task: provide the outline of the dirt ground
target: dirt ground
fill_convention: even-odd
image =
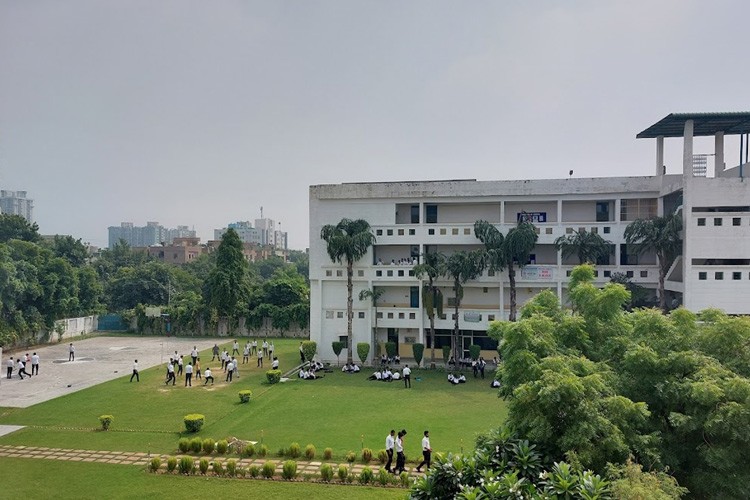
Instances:
[[[189,354],[195,344],[199,350],[211,348],[217,340],[212,338],[136,337],[106,336],[74,341],[75,351],[75,361],[69,362],[68,343],[64,343],[34,348],[29,350],[29,356],[35,351],[40,357],[39,375],[20,380],[15,369],[11,380],[6,379],[6,363],[10,355],[17,356],[22,352],[10,354],[4,351],[2,357],[2,370],[0,374],[0,407],[26,407],[120,377],[131,377],[133,360],[138,359],[139,371],[167,362],[176,349],[189,360]],[[31,372],[30,365],[25,370]]]

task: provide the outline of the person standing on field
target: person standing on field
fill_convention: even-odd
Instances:
[[[263,351],[260,349],[258,349],[257,352],[257,367],[263,367]]]
[[[72,342],[69,345],[69,361],[75,361],[75,348]]]
[[[132,383],[133,377],[135,377],[137,382],[139,382],[138,360],[136,359],[133,364],[132,374],[130,378],[130,383],[131,381]]]
[[[213,354],[212,358],[211,362],[212,361],[216,360],[219,356],[220,351],[218,346],[219,345],[215,344],[212,349],[212,354]]]
[[[188,362],[187,366],[185,368],[185,386],[192,386],[192,384],[193,366],[191,362]]]
[[[7,371],[6,379],[10,379],[12,378],[12,374],[15,367],[15,363],[13,357],[11,356],[6,363]]]
[[[429,469],[431,462],[431,449],[429,437],[429,430],[424,430],[424,436],[422,440],[422,446],[423,460],[416,468],[416,472],[421,472],[421,467],[426,465],[426,468]]]
[[[192,351],[191,352],[192,361],[193,365],[195,365],[197,360],[198,355],[198,351],[196,346],[194,346]]]
[[[408,366],[408,365],[409,364],[405,365],[403,371],[403,375],[405,386],[405,388],[411,388],[411,380],[410,376],[411,374],[411,370]]]
[[[31,358],[31,365],[32,375],[38,375],[40,358],[37,354],[38,353],[34,352]]]

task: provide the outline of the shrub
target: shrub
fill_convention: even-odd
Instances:
[[[230,477],[234,477],[236,475],[237,469],[236,460],[234,459],[229,459],[226,464],[226,467],[227,473]]]
[[[450,353],[451,349],[450,346],[442,346],[442,350],[443,360],[445,364],[447,364],[450,357]]]
[[[178,447],[179,451],[183,453],[187,453],[190,449],[190,440],[186,438],[180,438],[178,442]]]
[[[259,457],[265,457],[268,453],[268,446],[264,444],[263,444],[256,450]]]
[[[349,451],[346,456],[346,461],[351,464],[352,463],[356,460],[356,455],[353,451]]]
[[[311,361],[315,355],[317,350],[317,343],[313,341],[302,341],[302,351],[306,361]]]
[[[320,469],[320,473],[321,479],[325,482],[329,482],[332,480],[333,476],[333,469],[331,465],[326,463],[325,463],[321,465]]]
[[[382,449],[378,451],[378,460],[381,464],[385,464],[388,460],[388,456],[386,450]]]
[[[215,446],[215,443],[213,439],[207,438],[202,441],[202,447],[203,453],[207,454],[211,454],[214,450]]]
[[[189,414],[184,417],[184,421],[185,427],[188,432],[199,432],[204,423],[205,419],[204,415],[198,414]]]
[[[250,397],[252,396],[252,391],[250,390],[243,390],[238,392],[239,398],[241,403],[246,403],[250,401]]]
[[[423,355],[425,347],[424,344],[420,343],[416,343],[412,345],[413,352],[413,356],[415,360],[417,366],[419,366],[420,365],[423,358]]]
[[[361,473],[358,478],[360,483],[365,484],[372,482],[373,478],[373,473],[372,469],[368,466],[367,466],[365,467],[364,467]]]
[[[101,429],[104,431],[108,430],[114,418],[112,415],[100,415],[99,420],[101,425]]]
[[[295,442],[290,445],[288,452],[288,454],[290,458],[298,458],[301,454],[301,449],[299,444]]]
[[[261,473],[263,477],[267,478],[271,478],[274,476],[276,465],[273,461],[267,461],[263,464],[262,468]]]
[[[347,478],[348,474],[348,467],[342,464],[343,465],[340,465],[338,469],[337,474],[338,477],[341,482],[345,482]]]
[[[306,459],[311,460],[315,458],[316,453],[316,449],[314,445],[312,444],[308,444],[305,449],[305,452],[304,452]]]
[[[379,484],[384,486],[385,485],[389,484],[392,480],[392,476],[384,467],[380,467],[378,473],[378,477],[377,477]]]
[[[282,447],[278,449],[276,453],[276,456],[281,458],[285,456],[287,454],[287,450],[283,447]]]
[[[219,440],[216,444],[216,450],[218,454],[226,454],[228,450],[228,444],[227,440]]]
[[[370,345],[371,344],[362,342],[363,343],[357,343],[357,352],[358,356],[363,364],[365,363],[369,354],[370,349]]]
[[[248,469],[248,471],[249,475],[253,478],[257,478],[259,476],[260,472],[260,468],[256,465],[251,465]]]
[[[194,466],[194,461],[192,457],[188,456],[182,456],[179,461],[178,467],[181,474],[188,474],[192,473]]]
[[[397,344],[394,342],[386,342],[385,347],[387,356],[390,357],[394,357],[397,353]]]
[[[244,467],[238,467],[236,470],[236,476],[242,478],[243,476],[244,478],[247,473],[247,469]]]
[[[201,458],[199,462],[199,469],[201,474],[205,475],[207,472],[209,468],[209,460],[206,458]]]
[[[267,370],[266,375],[269,384],[275,384],[279,382],[281,378],[282,372],[277,369]]]
[[[202,441],[200,438],[196,437],[197,438],[193,438],[190,442],[190,450],[195,453],[199,453],[202,449]]]
[[[409,486],[409,482],[410,480],[408,472],[403,471],[399,476],[399,481],[402,487],[407,487]]]
[[[149,466],[149,470],[152,472],[156,472],[160,469],[161,465],[161,458],[158,456],[156,456],[151,459]]]
[[[475,361],[478,360],[479,357],[481,353],[481,348],[479,345],[473,344],[469,346],[469,351],[471,359]]]
[[[213,463],[213,472],[218,476],[223,476],[225,471],[222,462],[219,460],[215,460]]]
[[[338,360],[339,357],[344,348],[345,344],[344,342],[339,341],[335,341],[333,342],[332,343],[332,349]]]
[[[325,460],[331,460],[332,458],[333,451],[332,448],[328,447],[329,448],[325,448],[324,451],[323,456]]]
[[[177,463],[178,463],[176,458],[172,456],[168,458],[167,463],[167,471],[169,472],[173,472],[177,467]]]
[[[288,460],[284,462],[282,470],[282,477],[287,480],[290,480],[295,478],[297,474],[297,462],[293,460]]]
[[[371,449],[367,448],[363,448],[361,452],[361,455],[363,463],[369,463],[372,459],[373,453]]]
[[[248,443],[244,448],[242,454],[243,457],[248,457],[246,458],[252,457],[255,453],[255,447],[252,443]]]

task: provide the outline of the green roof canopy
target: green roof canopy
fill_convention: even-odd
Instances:
[[[637,134],[636,138],[677,137],[682,137],[684,132],[684,125],[687,120],[694,120],[694,136],[712,136],[719,132],[723,132],[727,135],[733,135],[750,133],[750,112],[718,112],[714,113],[674,113],[670,114],[658,122]]]

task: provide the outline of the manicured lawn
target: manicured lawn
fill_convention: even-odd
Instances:
[[[256,358],[252,356],[250,364],[240,366],[240,379],[228,385],[209,352],[202,352],[202,366],[215,368],[216,385],[206,387],[196,380],[192,388],[185,388],[179,380],[176,386],[164,386],[164,367],[141,371],[141,383],[128,383],[129,375],[25,409],[0,409],[0,424],[28,425],[27,429],[0,438],[0,443],[52,447],[173,453],[183,428],[182,417],[189,413],[203,413],[207,422],[198,436],[219,439],[229,436],[263,442],[273,453],[295,441],[303,447],[312,442],[321,455],[324,448],[331,447],[339,459],[349,450],[358,452],[362,444],[375,450],[383,448],[385,436],[390,429],[407,428],[406,453],[411,459],[419,456],[422,430],[430,429],[433,449],[437,451],[457,451],[472,447],[475,434],[500,425],[505,419],[506,411],[504,403],[489,386],[490,379],[476,380],[468,373],[468,384],[453,386],[446,381],[444,372],[418,370],[412,373],[413,389],[405,390],[401,382],[385,383],[365,380],[370,372],[366,370],[354,376],[337,371],[315,381],[292,381],[271,386],[265,382],[265,371],[271,366],[267,359],[265,368],[256,368]],[[299,361],[298,340],[274,339],[282,370],[290,369]],[[115,419],[109,432],[96,431],[100,414],[113,414]],[[254,392],[250,404],[239,404],[237,391],[249,388]]]
[[[181,477],[174,475],[155,475],[133,466],[86,463],[74,463],[52,460],[43,460],[0,458],[0,489],[2,498],[49,498],[79,500],[92,499],[160,499],[187,496],[191,498],[221,499],[232,498],[260,498],[293,500],[297,499],[312,500],[343,499],[382,500],[403,499],[407,490],[353,486],[342,486],[295,482],[291,483],[276,481],[206,478],[197,476]]]

